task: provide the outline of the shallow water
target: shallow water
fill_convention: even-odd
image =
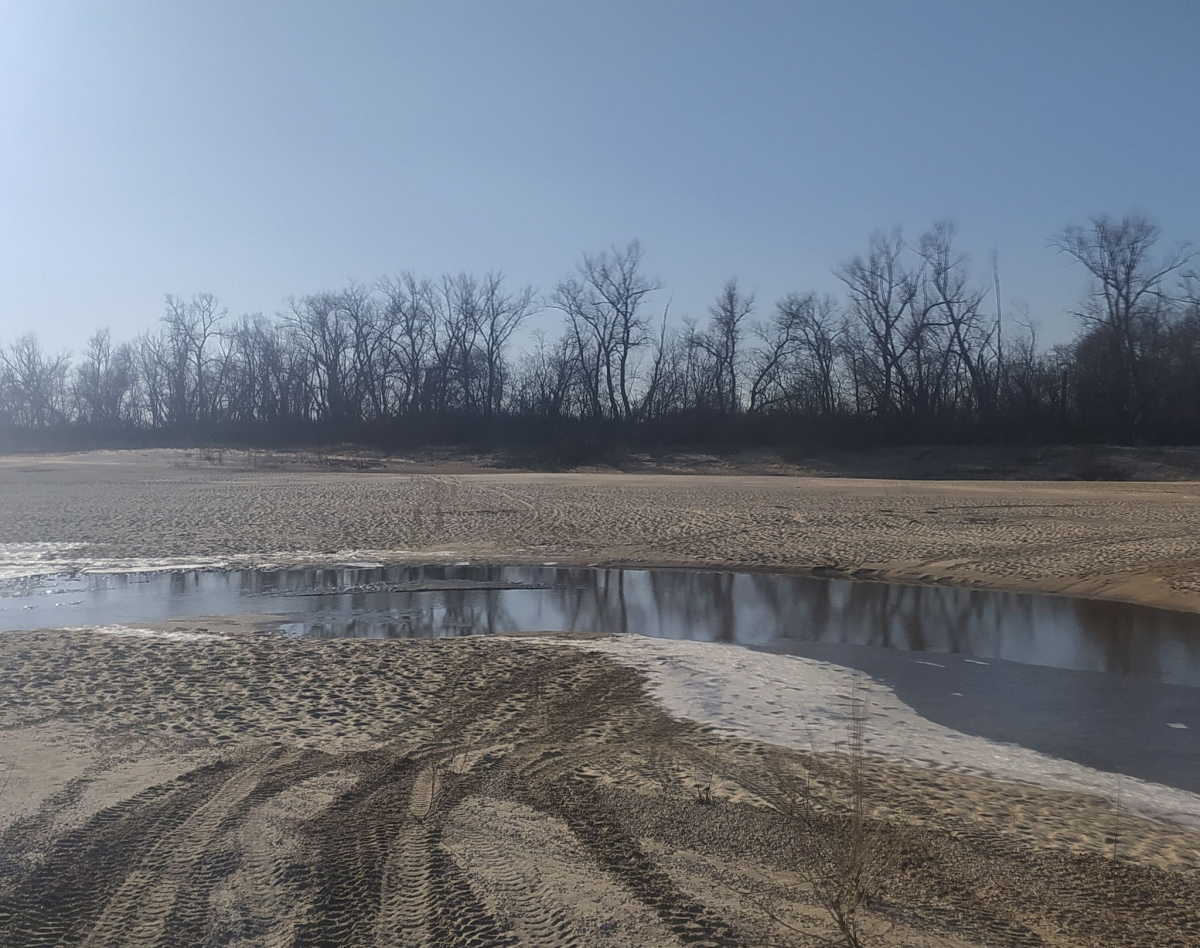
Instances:
[[[933,586],[912,586],[772,574],[676,570],[633,570],[514,566],[427,566],[412,567],[163,572],[143,574],[77,574],[6,583],[0,596],[0,631],[45,627],[95,626],[250,613],[271,617],[263,625],[296,637],[419,637],[529,631],[636,633],[659,637],[715,641],[803,652],[805,645],[852,646],[926,653],[917,659],[936,663],[939,653],[977,662],[998,660],[1151,679],[1163,683],[1200,687],[1200,615],[1113,602]]]
[[[536,567],[428,566],[91,574],[75,573],[0,582],[0,630],[157,624],[201,616],[260,615],[263,631],[310,637],[423,637],[529,631],[640,633],[657,637],[714,641],[794,654],[858,669],[886,684],[918,714],[961,732],[1021,745],[1096,768],[1200,792],[1200,615],[1111,602],[933,586],[924,587],[760,573]]]

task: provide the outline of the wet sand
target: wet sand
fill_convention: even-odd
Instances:
[[[422,641],[292,641],[252,634],[250,620],[0,636],[0,945],[194,945],[633,945],[805,943],[793,929],[831,933],[806,878],[844,832],[854,777],[844,751],[853,678],[843,667],[698,643],[541,637]],[[51,562],[308,562],[346,558],[666,563],[805,570],[1106,595],[1200,611],[1198,485],[943,484],[729,477],[384,474],[194,470],[157,455],[4,460],[0,465],[0,543],[57,543]],[[863,781],[869,839],[886,868],[865,921],[889,945],[1191,945],[1200,942],[1200,826],[1195,794],[1130,780],[1121,789],[1089,768],[958,733],[923,718],[885,687],[865,681],[870,737]],[[794,817],[798,787],[813,804],[808,823]]]

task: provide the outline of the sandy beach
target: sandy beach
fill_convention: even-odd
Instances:
[[[260,635],[236,618],[135,627],[17,632],[0,635],[0,945],[805,945],[832,930],[811,876],[843,837],[857,798],[881,883],[861,922],[884,945],[1192,945],[1200,942],[1200,797],[961,734],[924,720],[886,688],[836,665],[715,645],[604,637],[529,636],[411,641],[306,641]],[[347,472],[204,464],[185,452],[0,459],[0,541],[5,569],[293,563],[478,561],[647,564],[783,570],[1097,596],[1200,611],[1200,485],[893,481],[748,476]],[[859,706],[865,733],[861,779],[847,750]]]

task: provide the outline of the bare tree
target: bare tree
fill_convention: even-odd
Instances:
[[[354,341],[353,328],[345,317],[338,294],[327,292],[288,300],[282,318],[293,339],[308,361],[310,368],[307,387],[318,420],[344,423],[357,420],[357,412],[350,389],[353,363]]]
[[[1115,407],[1130,438],[1141,435],[1154,381],[1146,372],[1144,364],[1148,341],[1160,328],[1173,300],[1166,288],[1167,278],[1183,269],[1194,256],[1190,245],[1181,243],[1156,260],[1153,252],[1161,237],[1160,225],[1139,214],[1130,214],[1117,221],[1107,216],[1092,217],[1087,225],[1068,225],[1050,244],[1083,265],[1093,278],[1092,288],[1077,316],[1100,332],[1118,375],[1113,380]]]
[[[476,345],[480,330],[481,302],[478,280],[466,272],[453,276],[445,275],[431,299],[434,318],[431,342],[432,364],[430,370],[432,378],[427,390],[431,408],[437,412],[457,411],[472,412],[480,399],[476,365],[478,355]]]
[[[388,336],[381,312],[368,288],[358,282],[350,282],[335,298],[338,318],[347,328],[351,341],[348,371],[345,377],[345,393],[348,412],[357,420],[366,418],[379,419],[388,415],[389,353]]]
[[[147,416],[151,428],[160,428],[170,421],[168,389],[164,367],[166,361],[163,356],[162,335],[145,332],[137,337],[133,344],[137,366],[137,376],[140,392],[140,399]]]
[[[403,414],[415,414],[420,410],[426,369],[434,338],[434,291],[431,283],[419,279],[409,272],[397,278],[384,280],[380,283],[391,349],[397,365],[398,402],[397,411]]]
[[[136,383],[136,369],[132,347],[127,343],[114,346],[108,329],[101,329],[92,336],[85,351],[84,361],[75,369],[74,388],[79,419],[94,424],[109,425],[132,420],[133,408],[132,402]]]
[[[837,362],[846,328],[837,301],[830,295],[819,297],[814,292],[803,294],[790,294],[777,303],[778,320],[787,327],[786,336],[794,341],[792,351],[799,361],[794,370],[793,387],[800,387],[804,393],[801,401],[811,404],[818,414],[828,418],[836,414],[839,398],[838,391]]]
[[[699,338],[713,360],[718,408],[721,412],[732,415],[737,414],[741,409],[740,371],[743,355],[741,345],[745,330],[744,323],[754,309],[755,302],[754,293],[746,294],[739,289],[737,279],[733,277],[726,281],[716,301],[709,309],[711,320],[709,331]]]
[[[753,413],[763,412],[781,405],[788,388],[786,370],[789,361],[794,354],[798,343],[794,315],[794,311],[786,307],[777,306],[776,314],[769,324],[756,324],[753,329],[757,342],[749,354],[748,412]]]
[[[505,365],[503,355],[509,341],[522,324],[536,309],[536,298],[534,289],[528,285],[515,293],[506,293],[503,288],[503,274],[490,272],[482,283],[479,317],[479,336],[486,374],[484,404],[484,416],[489,419],[500,410]]]
[[[0,350],[0,367],[4,374],[4,386],[8,391],[11,415],[16,424],[40,429],[67,420],[67,393],[66,382],[70,359],[69,353],[61,352],[53,356],[45,356],[34,334],[27,334],[20,337],[5,350]]]
[[[1086,267],[1094,280],[1075,341],[1043,352],[1031,332],[1001,341],[998,268],[993,257],[994,317],[983,313],[988,287],[976,276],[949,223],[937,222],[913,247],[898,231],[873,235],[867,250],[835,271],[846,287],[845,299],[796,292],[779,299],[768,323],[752,323],[754,300],[734,279],[725,282],[703,326],[688,318],[672,322],[668,305],[657,320],[648,305],[659,284],[645,275],[638,242],[587,256],[555,289],[549,302],[563,314],[565,331],[514,360],[509,352],[538,302],[532,288],[508,289],[498,272],[478,279],[466,272],[432,281],[412,275],[291,299],[277,318],[244,317],[233,323],[211,294],[168,298],[158,330],[119,346],[105,330],[93,336],[74,370],[65,355],[48,358],[30,336],[0,352],[0,428],[119,424],[186,433],[232,425],[240,438],[271,425],[296,436],[325,436],[338,424],[352,437],[384,437],[403,429],[399,423],[451,415],[473,422],[463,432],[508,414],[563,422],[609,422],[603,427],[675,437],[817,435],[831,418],[853,421],[860,436],[943,438],[1015,436],[1039,439],[1119,438],[1186,443],[1200,438],[1200,403],[1193,394],[1200,365],[1200,272],[1187,245],[1157,255],[1158,226],[1135,215],[1115,222],[1104,217],[1065,231],[1053,244]],[[757,417],[743,429],[704,427],[714,416],[735,417],[744,411]]]
[[[604,381],[608,382],[608,406],[613,416],[618,411],[611,371],[613,342],[612,328],[605,319],[606,313],[597,307],[589,289],[583,281],[573,276],[561,282],[552,294],[552,305],[564,313],[567,321],[567,336],[578,377],[584,388],[588,414],[594,419],[603,418],[606,413],[601,391]]]
[[[899,227],[889,235],[878,233],[872,236],[867,257],[856,256],[834,272],[847,287],[850,311],[862,331],[860,349],[863,366],[871,371],[861,378],[870,388],[878,413],[886,417],[898,414],[911,403],[915,387],[909,373],[907,359],[922,342],[923,315],[918,308],[922,274],[904,264],[905,241]]]
[[[206,421],[213,415],[216,399],[220,396],[222,360],[213,360],[213,344],[220,336],[220,326],[228,311],[220,307],[212,293],[199,293],[187,302],[178,297],[167,295],[165,312],[162,320],[166,338],[166,346],[162,353],[167,359],[166,369],[173,418],[186,422]]]
[[[584,401],[579,398],[580,392],[577,364],[569,337],[560,337],[555,344],[548,341],[545,334],[539,331],[535,334],[533,351],[523,354],[517,375],[515,399],[517,412],[543,419],[560,419],[583,413]]]
[[[566,314],[585,369],[593,365],[604,383],[610,417],[633,421],[635,415],[631,391],[636,353],[650,341],[649,324],[643,312],[643,304],[648,295],[661,288],[661,284],[646,277],[641,271],[643,252],[639,242],[635,239],[623,249],[614,248],[597,254],[585,254],[577,274],[558,284],[551,303]]]
[[[989,288],[972,285],[968,256],[954,249],[955,229],[950,221],[941,221],[921,237],[918,252],[925,264],[925,296],[930,314],[936,314],[937,325],[947,328],[949,350],[969,378],[973,409],[978,412],[985,431],[990,432],[994,426],[999,362],[996,344],[997,323],[984,319],[982,307]]]

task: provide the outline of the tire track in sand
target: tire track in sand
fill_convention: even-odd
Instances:
[[[782,846],[779,814],[732,797],[700,809],[686,778],[698,768],[732,774],[741,788],[763,787],[776,769],[761,747],[722,739],[668,716],[648,695],[641,673],[597,655],[544,642],[466,640],[291,649],[277,659],[289,668],[263,700],[296,721],[292,746],[251,744],[98,812],[79,827],[57,831],[46,813],[77,791],[73,785],[3,835],[10,864],[0,882],[0,944],[5,948],[129,944],[157,948],[265,944],[312,948],[613,944],[732,946],[757,942],[762,920],[728,898],[714,898],[701,864],[748,865],[752,876],[791,870],[810,836],[790,830],[795,846]],[[1070,943],[1192,945],[1199,934],[1194,875],[1032,845],[1004,832],[996,838],[975,823],[1002,828],[1024,819],[1041,820],[1037,793],[1014,804],[1012,788],[974,780],[967,796],[948,796],[944,777],[885,767],[870,798],[908,812],[898,832],[913,846],[891,903],[912,944],[1005,944],[1038,938],[1057,948]],[[219,697],[234,648],[253,648],[229,642],[217,648],[172,648],[174,675],[196,691],[199,705]],[[108,661],[130,694],[145,692],[151,651],[105,646]],[[330,721],[323,701],[295,702],[296,680],[343,697],[362,712]],[[371,655],[375,676],[349,675],[345,691],[337,692],[338,668]],[[1131,819],[1122,821],[1122,840],[1169,843]],[[909,825],[927,793],[945,806]],[[367,683],[393,682],[382,694]],[[255,664],[258,677],[274,666]]]
[[[190,873],[230,807],[243,800],[256,783],[258,774],[238,760],[228,760],[197,769],[180,780],[146,790],[102,812],[55,843],[41,863],[18,882],[0,905],[0,945],[35,948],[60,944],[153,944],[164,926],[181,880]]]

